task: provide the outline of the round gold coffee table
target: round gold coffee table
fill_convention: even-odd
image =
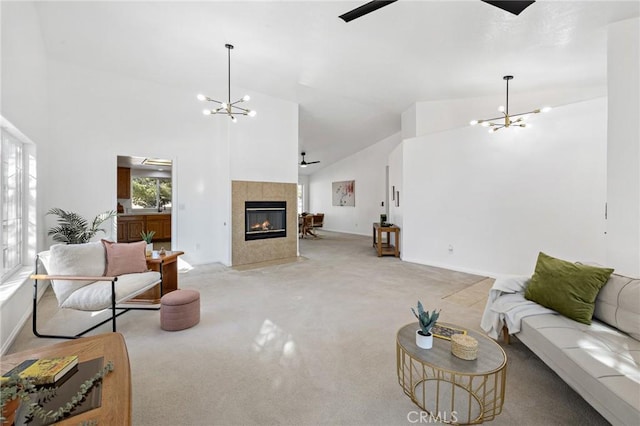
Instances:
[[[422,349],[415,344],[415,332],[419,327],[417,322],[402,327],[397,333],[397,371],[399,384],[415,404],[427,413],[426,418],[446,423],[463,424],[476,424],[491,420],[501,413],[504,402],[507,358],[503,349],[491,339],[472,330],[467,331],[468,335],[478,340],[478,355],[476,360],[469,361],[458,358],[451,353],[451,341],[434,336],[432,349]],[[459,329],[463,328],[452,324],[437,323]]]

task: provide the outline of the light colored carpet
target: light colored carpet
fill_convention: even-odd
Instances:
[[[404,394],[396,378],[395,334],[402,325],[415,321],[409,309],[420,299],[428,309],[442,308],[441,320],[477,330],[492,279],[404,262],[392,257],[377,258],[369,238],[321,231],[322,238],[301,240],[300,252],[303,257],[295,261],[239,270],[216,265],[199,266],[179,276],[180,287],[198,289],[201,294],[201,322],[194,328],[176,332],[162,331],[159,327],[159,312],[132,311],[118,319],[118,330],[124,334],[130,355],[133,391],[133,425],[140,425],[404,425],[415,424],[417,407]],[[504,347],[508,357],[506,399],[503,411],[493,423],[497,425],[606,424],[605,420],[518,341]],[[81,329],[87,314],[57,311],[51,290],[41,300],[42,331]],[[32,337],[29,325],[21,332],[10,352],[45,345],[55,341]]]

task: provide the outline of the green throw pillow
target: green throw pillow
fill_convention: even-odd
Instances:
[[[591,324],[594,308],[594,302],[600,290],[608,280],[614,269],[604,268],[573,263],[551,257],[540,251],[534,273],[525,291],[525,298],[548,308],[552,309],[561,314],[576,321],[586,324]]]

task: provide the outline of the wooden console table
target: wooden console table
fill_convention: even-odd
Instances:
[[[72,340],[43,347],[19,352],[1,357],[2,373],[5,373],[25,360],[60,356],[77,355],[80,363],[102,357],[105,363],[112,360],[115,369],[105,376],[102,383],[102,397],[101,406],[86,412],[59,421],[55,425],[76,425],[86,423],[95,423],[99,425],[131,425],[131,385],[129,357],[123,336],[119,333],[107,333],[99,335]]]
[[[163,281],[163,293],[165,294],[178,289],[178,268],[177,257],[185,253],[181,251],[166,251],[166,253],[156,258],[146,257],[147,266],[150,270],[157,271],[162,271]],[[156,304],[160,303],[161,294],[159,284],[153,288],[128,301],[132,303],[139,303]]]
[[[400,253],[399,246],[400,229],[397,225],[381,226],[380,223],[373,223],[373,247],[376,248],[378,257],[385,255],[393,255],[398,258]],[[382,243],[382,233],[386,233],[386,243]],[[395,245],[392,244],[391,233],[394,233],[394,241]]]

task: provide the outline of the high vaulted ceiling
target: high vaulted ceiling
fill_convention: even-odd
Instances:
[[[227,2],[146,1],[142,2],[36,2],[47,57],[185,89],[195,94],[210,86],[213,79],[226,87],[227,61],[226,42],[236,45],[232,55],[232,85],[297,102],[300,106],[299,151],[306,151],[308,161],[319,160],[323,163],[305,169],[309,173],[400,131],[400,114],[417,101],[469,98],[503,93],[503,74],[517,75],[517,91],[529,91],[606,85],[606,32],[608,23],[639,16],[640,1],[571,1],[539,0],[517,17],[478,0],[418,1],[402,0],[347,24],[337,16],[368,1],[235,1]],[[200,113],[201,105],[196,105],[193,113]]]

